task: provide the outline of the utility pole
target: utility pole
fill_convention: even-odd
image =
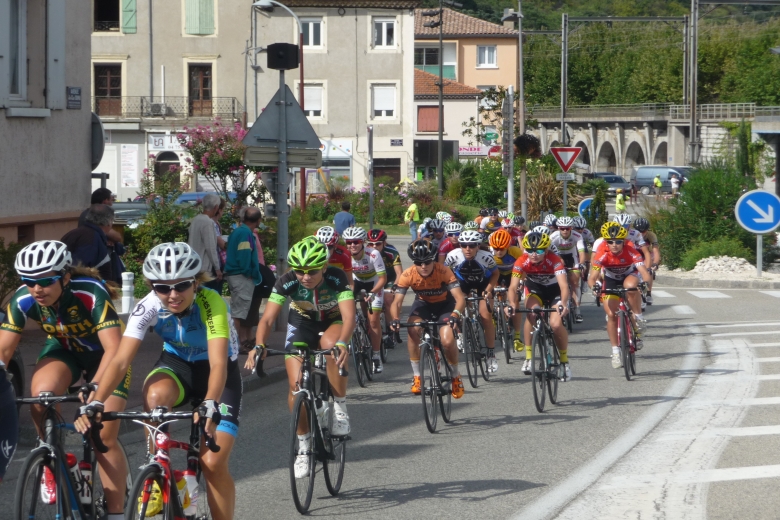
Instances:
[[[439,0],[439,9],[424,11],[420,14],[425,17],[431,17],[438,16],[438,20],[434,20],[424,23],[423,26],[427,28],[439,28],[439,72],[438,85],[439,93],[438,98],[439,102],[438,107],[438,131],[437,154],[437,180],[439,197],[443,196],[444,187],[443,172],[443,127],[444,123],[443,108],[443,89],[444,89],[443,76],[443,0]],[[453,2],[452,5],[460,5]]]
[[[699,157],[699,150],[697,116],[697,100],[698,78],[698,18],[699,4],[698,0],[691,0],[690,50],[689,54],[690,58],[690,89],[689,93],[690,113],[689,136],[689,164],[693,164],[698,163]]]
[[[689,54],[690,50],[689,33],[689,15],[685,15],[683,23],[683,100],[682,102],[684,106],[688,103],[689,87],[690,59]]]
[[[518,0],[518,11],[517,15],[518,23],[518,125],[519,135],[524,135],[526,130],[525,102],[524,79],[524,72],[523,37],[522,22],[523,18],[522,11],[522,0]],[[521,207],[521,214],[527,221],[527,172],[525,160],[521,165],[520,189]]]
[[[568,26],[569,20],[567,12],[562,14],[561,45],[561,136],[560,143],[562,147],[568,145],[568,139],[565,124],[567,96],[568,70]]]

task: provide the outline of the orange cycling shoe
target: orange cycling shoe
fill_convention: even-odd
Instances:
[[[453,379],[452,384],[452,388],[451,395],[456,399],[460,399],[464,394],[464,386],[460,374]]]
[[[411,387],[411,392],[416,395],[420,395],[421,393],[421,381],[420,376],[414,376],[413,379],[413,383]]]

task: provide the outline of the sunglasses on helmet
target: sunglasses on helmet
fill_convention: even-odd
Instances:
[[[26,285],[31,288],[35,287],[37,285],[43,288],[48,287],[55,283],[55,282],[63,277],[59,274],[58,276],[54,276],[42,278],[33,278],[21,277],[22,282]]]
[[[192,287],[195,280],[193,278],[189,280],[183,281],[176,284],[153,284],[152,286],[154,291],[159,294],[169,294],[173,290],[179,293],[181,293],[187,290]]]

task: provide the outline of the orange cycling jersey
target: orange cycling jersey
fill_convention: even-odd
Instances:
[[[348,275],[348,279],[351,280],[352,268],[352,258],[350,253],[342,245],[336,245],[328,261],[328,266],[334,267],[344,270]]]
[[[450,268],[438,263],[434,263],[432,273],[426,277],[422,277],[414,266],[407,269],[400,276],[397,283],[397,292],[405,294],[410,287],[416,294],[416,298],[424,301],[428,303],[437,303],[445,301],[448,297],[449,291],[456,287],[460,286],[457,278]]]

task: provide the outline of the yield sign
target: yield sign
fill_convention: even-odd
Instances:
[[[570,169],[581,152],[583,148],[579,147],[551,147],[550,150],[559,165],[565,174]]]

